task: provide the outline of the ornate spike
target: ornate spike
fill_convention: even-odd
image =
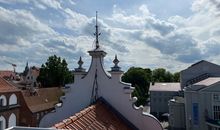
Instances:
[[[82,60],[81,55],[80,58],[78,62],[79,67],[77,68],[81,69],[84,62]]]
[[[96,26],[95,24],[96,32],[94,34],[96,37],[96,49],[100,48],[99,47],[99,35],[101,35],[101,33],[99,33],[98,26],[98,12],[96,10]]]
[[[118,67],[118,63],[121,62],[117,59],[117,55],[115,55],[115,60],[114,58],[113,62],[115,65],[115,67]]]

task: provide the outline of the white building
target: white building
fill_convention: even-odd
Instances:
[[[149,91],[150,93],[150,113],[157,117],[161,117],[164,114],[168,113],[168,101],[174,97],[174,96],[178,96],[180,94],[181,86],[180,88],[180,83],[153,83],[155,84],[151,84],[150,87]]]
[[[186,123],[186,129],[189,130],[216,130],[220,129],[220,122],[219,124],[220,116],[220,97],[219,99],[220,93],[220,66],[206,61],[201,61],[199,62],[194,64],[185,70],[181,71],[181,84],[183,88],[184,86],[185,109]]]
[[[143,130],[162,130],[160,123],[155,117],[148,113],[144,112],[142,107],[139,108],[134,105],[134,103],[137,99],[135,97],[131,98],[131,94],[134,89],[131,84],[125,83],[121,81],[121,77],[123,73],[118,65],[118,60],[116,56],[113,62],[114,62],[115,66],[111,68],[111,71],[107,72],[103,69],[104,63],[104,58],[107,53],[99,47],[98,35],[99,37],[98,27],[96,24],[96,48],[88,52],[92,59],[90,67],[87,73],[82,67],[83,63],[81,57],[78,63],[79,67],[75,69],[74,76],[74,84],[71,85],[70,90],[65,96],[65,98],[61,107],[57,107],[54,112],[44,116],[40,123],[40,126],[45,127],[50,127],[59,122],[57,129],[58,128],[64,129],[67,128],[72,127],[72,129],[76,127],[79,129],[84,128],[82,123],[76,124],[78,126],[66,126],[70,122],[75,123],[72,121],[89,111],[95,109],[94,112],[98,111],[96,105],[100,98],[106,102],[107,102],[109,110],[113,110],[119,115],[130,124],[136,129]],[[102,124],[99,123],[95,126],[87,126],[90,128],[99,127],[104,129]],[[92,118],[92,119],[85,124],[93,122],[91,120],[95,120],[97,118]],[[76,116],[70,117],[70,116],[76,114]],[[96,121],[93,123],[97,123],[97,119]],[[113,126],[113,124],[107,127]],[[84,118],[80,121],[85,120]],[[109,117],[105,117],[106,119]],[[67,119],[63,121],[63,119]],[[95,106],[92,105],[95,104]]]
[[[40,72],[40,68],[34,66],[30,67],[28,65],[28,61],[25,68],[25,69],[23,73],[23,82],[22,80],[23,84],[30,85],[36,87],[38,86],[37,81],[37,77],[38,77]]]
[[[170,130],[184,130],[186,129],[185,124],[185,111],[184,98],[182,97],[174,97],[174,98],[170,100],[168,104],[169,108],[169,126]]]

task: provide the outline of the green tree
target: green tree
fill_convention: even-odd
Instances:
[[[180,72],[177,72],[173,74],[173,81],[176,82],[180,82]]]
[[[157,68],[159,69],[154,69],[152,72],[152,81],[155,82],[165,82],[166,78],[166,70],[163,68]]]
[[[122,81],[126,82],[131,83],[134,88],[135,86],[135,89],[132,94],[132,96],[136,96],[138,99],[136,103],[135,102],[136,106],[145,105],[146,101],[149,96],[148,94],[150,82],[179,82],[180,80],[180,73],[178,72],[173,74],[165,69],[163,68],[158,68],[151,71],[151,69],[145,69],[138,67],[131,67],[122,77]]]
[[[67,66],[68,65],[65,59],[61,59],[61,58],[54,55],[55,56],[50,56],[47,60],[47,62],[41,66],[40,73],[37,80],[41,83],[43,87],[50,87],[61,86],[67,83],[73,82],[73,76],[69,70]]]
[[[132,67],[122,76],[122,81],[130,83],[135,87],[135,89],[132,94],[132,96],[136,96],[138,99],[136,103],[134,104],[137,106],[144,105],[146,102],[149,95],[148,94],[149,87],[151,78],[151,70],[149,69],[145,69],[137,67],[138,68]]]

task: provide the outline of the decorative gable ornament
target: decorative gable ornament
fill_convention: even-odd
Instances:
[[[83,63],[81,57],[78,63],[79,67],[74,71],[74,83],[70,85],[70,90],[65,94],[65,98],[61,99],[63,103],[61,107],[56,107],[55,111],[44,116],[40,122],[40,127],[50,127],[59,122],[77,113],[91,105],[95,103],[98,99],[102,98],[109,104],[124,118],[138,129],[141,130],[161,130],[163,129],[159,121],[152,115],[143,111],[143,107],[135,107],[134,103],[136,102],[137,98],[130,96],[134,89],[129,83],[125,83],[121,81],[121,77],[123,73],[118,65],[119,61],[116,55],[114,61],[114,65],[109,72],[106,72],[104,68],[104,58],[107,53],[101,49],[99,44],[98,37],[101,34],[98,32],[97,17],[97,13],[96,15],[96,48],[88,52],[92,59],[88,72],[83,70],[82,65]]]

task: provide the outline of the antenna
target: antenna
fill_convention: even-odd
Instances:
[[[99,35],[101,35],[101,33],[99,33],[98,26],[98,12],[96,10],[96,26],[95,24],[96,32],[94,34],[96,37],[96,43],[95,41],[96,45],[96,49],[100,48],[99,47]]]

